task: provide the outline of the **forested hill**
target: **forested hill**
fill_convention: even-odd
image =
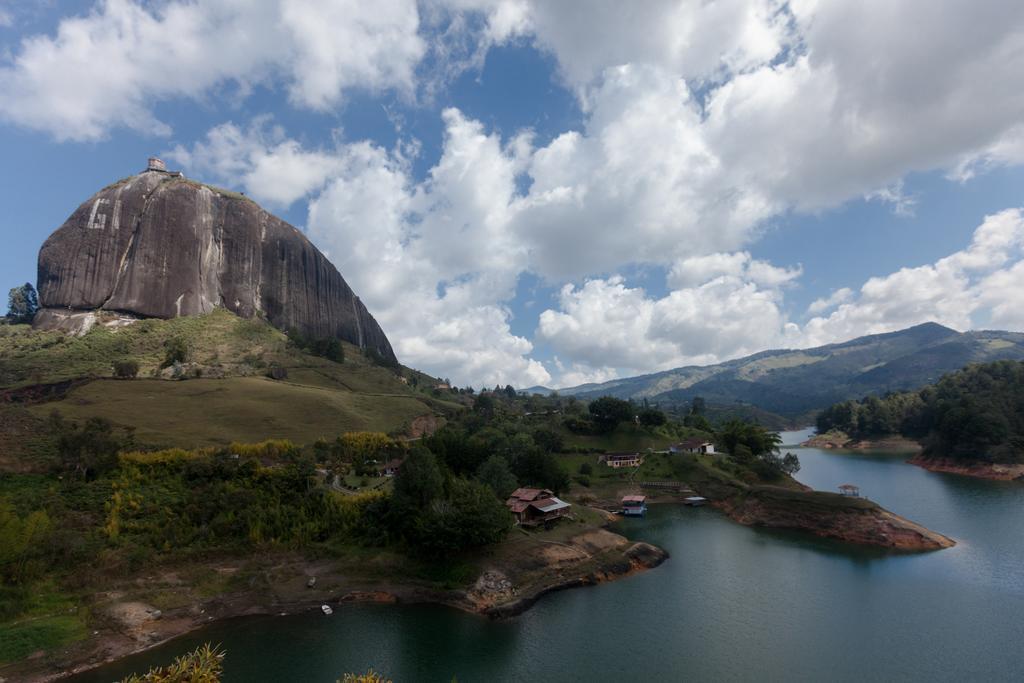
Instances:
[[[1005,463],[1024,463],[1024,361],[999,361],[991,363],[974,365],[946,375],[937,382],[916,392],[894,393],[881,398],[873,396],[857,401],[845,401],[831,406],[819,415],[817,424],[820,434],[835,429],[859,439],[880,437],[897,433],[923,442],[925,458],[947,458]]]
[[[700,395],[710,405],[722,406],[744,404],[782,416],[790,422],[810,421],[817,412],[836,402],[897,391],[913,391],[938,380],[941,376],[970,364],[1003,360],[1024,360],[1024,333],[997,331],[976,331],[961,333],[934,323],[929,323],[890,333],[861,337],[846,342],[808,349],[768,351],[713,366],[690,366],[642,376],[559,390],[560,395],[594,398],[604,395],[663,403],[685,403]]]

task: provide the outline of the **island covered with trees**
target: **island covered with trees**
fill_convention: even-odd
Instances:
[[[817,417],[818,443],[850,447],[897,435],[921,444],[921,452],[911,461],[931,469],[1001,479],[1014,479],[1024,475],[1024,362],[1006,360],[991,363],[972,365],[944,376],[937,382],[915,392],[894,393],[834,404]]]

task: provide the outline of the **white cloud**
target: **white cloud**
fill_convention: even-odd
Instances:
[[[850,297],[828,316],[811,318],[802,328],[802,346],[812,346],[839,341],[862,335],[893,331],[917,324],[933,321],[958,329],[972,328],[976,317],[989,313],[993,323],[1013,326],[1022,320],[1015,312],[1024,296],[1024,281],[1020,276],[1021,245],[1024,241],[1024,219],[1020,209],[1009,209],[987,217],[975,231],[971,244],[967,248],[928,265],[902,269],[887,276],[870,278],[854,297]]]
[[[697,285],[675,289],[662,298],[652,298],[642,289],[628,287],[622,277],[590,280],[579,288],[567,284],[561,291],[558,310],[545,310],[540,317],[537,337],[552,346],[559,355],[578,362],[572,373],[578,376],[594,370],[612,368],[623,374],[633,374],[692,364],[706,364],[751,353],[786,342],[794,331],[781,310],[779,292],[733,274],[711,273],[712,279]],[[561,384],[568,385],[570,380],[563,376]]]
[[[153,107],[160,101],[175,98],[202,98],[231,83],[245,90],[255,83],[284,84],[294,105],[319,110],[339,105],[347,88],[392,89],[410,94],[415,88],[414,70],[426,48],[418,32],[418,12],[414,0],[382,0],[370,4],[353,0],[205,0],[201,2],[171,1],[154,5],[128,0],[102,0],[86,15],[62,19],[54,35],[27,36],[6,64],[0,65],[0,117],[20,125],[50,133],[59,140],[92,140],[105,137],[111,128],[123,127],[149,134],[167,135],[171,127],[157,118]]]
[[[499,303],[513,297],[517,276],[525,267],[526,252],[506,229],[516,173],[522,162],[517,156],[518,142],[504,147],[497,136],[486,134],[479,123],[464,118],[457,110],[445,112],[446,136],[444,153],[423,184],[413,183],[402,155],[363,142],[349,145],[340,150],[341,170],[310,204],[309,231],[378,318],[403,362],[450,378],[459,384],[528,386],[548,383],[552,377],[540,362],[529,358],[532,342],[510,331],[511,312]]]
[[[497,42],[524,35],[531,36],[539,48],[552,52],[558,59],[565,80],[574,87],[585,86],[601,76],[607,68],[632,63],[660,64],[685,78],[706,79],[744,70],[768,62],[778,55],[787,41],[788,26],[782,3],[777,0],[722,0],[711,3],[700,0],[650,0],[643,2],[621,2],[606,0],[588,3],[585,12],[572,3],[516,0],[493,2],[485,0],[481,2],[458,2],[461,7],[475,7],[488,13],[488,37]]]
[[[787,317],[782,306],[783,288],[792,277],[756,280],[750,274],[755,264],[791,275],[795,272],[752,260],[747,253],[719,254],[680,261],[668,275],[669,293],[661,297],[651,297],[642,289],[628,287],[622,277],[591,280],[579,289],[568,284],[562,289],[558,308],[542,312],[537,337],[549,344],[559,356],[577,361],[559,384],[567,387],[575,379],[595,372],[605,379],[691,364],[711,364],[769,348],[818,346],[868,334],[888,332],[931,321],[959,329],[973,328],[977,321],[1019,330],[1024,324],[1019,302],[1024,300],[1024,216],[1020,209],[1009,209],[985,218],[966,248],[928,265],[901,269],[886,276],[869,278],[857,292],[845,287],[811,304],[807,311],[814,316],[801,326]]]
[[[853,290],[847,287],[843,287],[833,292],[829,297],[817,299],[810,304],[808,308],[808,313],[812,315],[818,315],[836,307],[837,306],[850,300],[853,296]]]
[[[240,184],[257,200],[276,206],[285,207],[323,187],[329,178],[340,170],[341,160],[335,150],[319,151],[305,151],[297,141],[285,138],[283,129],[269,125],[268,119],[257,119],[245,131],[229,121],[208,131],[203,141],[195,143],[191,149],[180,146],[166,153],[166,157],[183,165],[192,173],[205,177]]]
[[[612,271],[629,262],[668,263],[682,255],[734,250],[749,239],[756,224],[782,208],[760,193],[735,185],[702,134],[701,113],[682,80],[650,67],[622,67],[608,73],[601,86],[589,92],[589,114],[585,132],[566,132],[533,153],[527,171],[533,182],[528,196],[519,201],[515,228],[533,250],[532,269],[550,279],[577,278],[591,273]]]

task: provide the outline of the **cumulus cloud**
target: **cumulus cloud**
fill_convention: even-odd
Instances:
[[[414,183],[402,154],[362,142],[344,147],[341,169],[309,206],[309,234],[325,250],[384,326],[404,362],[449,377],[460,383],[533,385],[548,383],[552,378],[541,363],[528,357],[534,345],[510,331],[511,312],[500,303],[513,297],[517,278],[526,264],[526,251],[507,229],[516,173],[523,163],[518,156],[518,142],[503,146],[500,139],[454,109],[445,112],[446,136],[444,152],[424,183]]]
[[[808,309],[808,313],[812,315],[818,315],[834,308],[840,304],[847,302],[853,297],[853,290],[847,287],[843,287],[833,292],[830,296],[823,298],[818,298],[809,305]]]
[[[796,269],[783,269],[756,261],[747,253],[718,254],[679,261],[668,274],[669,293],[655,298],[640,288],[629,288],[622,277],[590,280],[581,287],[566,285],[561,291],[557,308],[542,312],[537,335],[560,355],[578,361],[562,378],[565,386],[591,373],[604,379],[690,364],[715,363],[769,348],[818,346],[868,334],[889,332],[926,322],[935,322],[959,329],[973,328],[978,321],[999,327],[1019,329],[1024,323],[1019,302],[1024,299],[1024,215],[1020,209],[1009,209],[986,217],[966,248],[928,265],[901,269],[886,276],[869,278],[857,291],[845,287],[811,304],[808,311],[813,317],[802,324],[789,318],[783,309],[784,285],[797,275]],[[768,268],[788,276],[756,280],[758,268]]]
[[[958,329],[972,328],[976,318],[988,316],[991,324],[1013,327],[1018,326],[1023,318],[1015,312],[1024,294],[1020,263],[1021,247],[1024,242],[1024,218],[1016,207],[988,216],[976,230],[968,247],[931,264],[913,268],[904,268],[887,276],[870,278],[852,298],[849,294],[831,315],[813,318],[804,325],[801,336],[804,347],[839,341],[860,335],[893,331],[916,324],[932,321]]]
[[[202,98],[230,83],[244,90],[256,83],[282,84],[294,106],[320,110],[339,105],[346,89],[356,87],[413,92],[415,68],[425,50],[414,0],[384,0],[370,4],[356,0],[204,0],[200,2],[172,1],[154,4],[126,0],[103,0],[85,15],[61,19],[54,35],[26,36],[10,58],[0,65],[0,117],[20,125],[50,133],[59,140],[92,140],[104,137],[112,128],[123,127],[150,134],[167,135],[171,127],[156,117],[154,104],[172,98]]]
[[[213,179],[240,184],[257,200],[281,207],[287,207],[296,201],[321,188],[340,168],[342,161],[336,150],[304,150],[296,140],[286,138],[283,129],[270,123],[269,119],[261,118],[244,129],[230,122],[215,127],[206,134],[205,139],[188,148],[178,145],[164,156],[178,162],[194,173]]]
[[[537,335],[559,354],[580,361],[574,373],[583,374],[588,369],[614,368],[625,374],[665,369],[682,365],[712,363],[785,343],[795,332],[780,308],[780,293],[736,274],[717,275],[702,283],[673,290],[661,298],[650,297],[642,288],[629,288],[621,276],[587,281],[581,288],[567,285],[560,291],[559,310],[548,309],[541,314]],[[750,261],[748,255],[740,255],[740,260]]]

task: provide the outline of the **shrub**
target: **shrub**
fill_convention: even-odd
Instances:
[[[172,664],[166,667],[158,667],[151,669],[144,675],[134,674],[123,679],[121,683],[206,683],[218,683],[221,679],[224,652],[217,647],[213,647],[208,643],[196,650],[180,657],[176,658]]]
[[[593,467],[589,462],[585,462],[580,465],[579,470],[579,474],[587,476],[592,475],[593,471]]]
[[[188,361],[189,351],[187,342],[179,337],[169,339],[164,343],[165,351],[165,358],[160,368],[165,368],[170,367],[176,364],[182,364]]]
[[[133,360],[122,360],[114,363],[113,369],[115,377],[122,379],[131,379],[137,377],[139,370],[139,363]]]

